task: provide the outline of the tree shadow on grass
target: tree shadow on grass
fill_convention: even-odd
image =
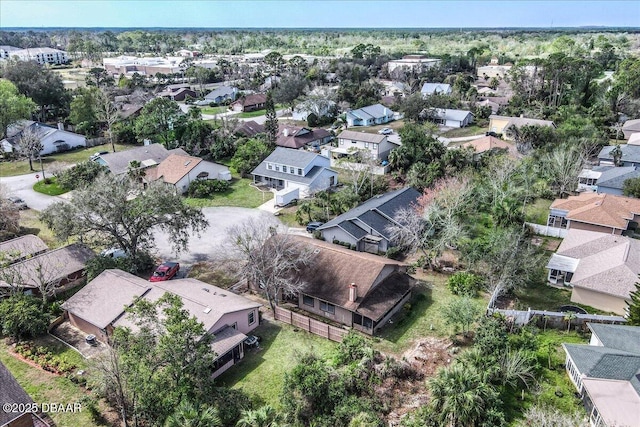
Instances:
[[[411,329],[417,326],[417,322],[424,317],[426,312],[433,305],[432,288],[432,284],[424,284],[414,288],[412,297],[408,303],[392,317],[389,323],[383,327],[377,337],[395,343],[407,333]]]

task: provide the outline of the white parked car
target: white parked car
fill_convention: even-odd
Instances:
[[[120,248],[114,247],[101,251],[100,255],[104,257],[114,258],[119,258],[126,257],[127,255],[126,251]]]
[[[386,127],[378,131],[379,134],[385,135],[389,135],[393,133],[393,130],[390,128]]]

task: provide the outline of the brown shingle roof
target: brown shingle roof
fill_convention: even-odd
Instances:
[[[19,384],[15,378],[2,362],[0,362],[0,402],[3,404],[29,404],[33,402],[31,398]],[[24,414],[24,411],[18,411],[14,412],[7,410],[0,410],[0,425],[3,426],[7,425]]]
[[[76,243],[64,247],[49,251],[12,265],[4,269],[5,277],[12,277],[23,286],[32,288],[36,288],[44,280],[51,282],[58,282],[77,272],[84,270],[86,262],[95,256],[91,250],[82,244]],[[0,280],[0,286],[7,286],[7,284]]]
[[[361,312],[374,320],[379,320],[389,309],[395,305],[408,290],[412,279],[405,272],[405,268],[401,263],[371,254],[349,250],[340,246],[317,240],[310,240],[303,237],[292,237],[300,242],[313,247],[314,264],[300,273],[300,278],[304,282],[303,293],[329,302],[355,312]],[[356,285],[358,297],[355,302],[349,302],[349,286],[352,282]]]
[[[244,107],[262,104],[266,103],[266,94],[253,94],[242,97],[231,104],[239,104]]]
[[[39,237],[30,234],[30,235],[21,236],[10,240],[6,241],[0,243],[0,252],[4,253],[11,261],[11,263],[21,260],[27,257],[39,254],[48,250],[47,246]]]
[[[147,171],[147,178],[150,180],[154,180],[162,178],[164,182],[171,184],[175,184],[200,163],[200,162],[204,161],[200,158],[186,155],[176,154],[171,154],[156,167]]]
[[[640,215],[640,199],[636,199],[608,194],[601,194],[586,192],[576,196],[569,196],[568,199],[556,199],[551,205],[551,209],[567,210],[566,218],[572,221],[580,222],[611,227],[617,229],[626,230],[628,226],[628,222],[633,219],[634,215]]]
[[[311,129],[303,127],[299,127],[282,124],[280,124],[276,142],[276,145],[288,148],[299,149],[315,141],[323,139],[331,135],[330,133],[324,129]]]

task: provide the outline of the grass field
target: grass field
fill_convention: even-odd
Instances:
[[[447,131],[442,134],[445,138],[452,138],[468,136],[477,135],[483,135],[489,130],[488,127],[480,127],[475,125],[471,125],[463,128],[455,128]]]
[[[390,354],[400,355],[408,349],[416,340],[426,336],[447,337],[453,335],[453,328],[446,324],[442,316],[442,309],[456,297],[449,290],[446,285],[448,275],[429,272],[430,273],[419,273],[413,276],[426,282],[428,286],[414,290],[414,296],[409,303],[410,307],[405,306],[393,320],[393,324],[385,325],[378,336],[380,340],[375,346],[378,350]],[[476,299],[479,314],[483,312],[488,300],[484,295]]]
[[[215,115],[227,112],[229,111],[227,106],[222,106],[212,107],[209,106],[205,107],[199,107],[200,111],[201,110],[202,114],[211,115]]]
[[[36,403],[57,403],[68,404],[81,403],[83,398],[89,394],[84,389],[67,378],[50,373],[16,358],[10,352],[4,340],[0,340],[0,360],[10,371],[22,387]],[[49,414],[58,427],[88,426],[98,426],[91,417],[88,410],[84,408],[81,412],[68,413],[58,412]],[[47,336],[35,341],[39,345],[45,345],[50,348],[55,355],[74,363],[80,368],[86,368],[84,360],[79,354],[51,338]]]
[[[37,182],[33,187],[34,191],[51,196],[55,196],[63,194],[68,192],[69,190],[61,186],[57,183],[57,179],[55,177],[50,179],[50,183],[48,184],[42,179]]]
[[[29,209],[27,210],[20,211],[20,219],[21,233],[22,235],[31,234],[35,235],[42,239],[47,245],[51,249],[61,246],[61,243],[57,241],[51,230],[43,223],[38,219],[39,212]]]
[[[252,332],[262,338],[259,349],[250,349],[245,352],[245,358],[238,364],[218,378],[218,383],[235,389],[241,389],[250,396],[256,404],[270,404],[277,408],[281,407],[279,398],[284,382],[284,374],[295,366],[298,355],[309,351],[321,357],[326,356],[336,347],[336,343],[283,323],[266,320]]]
[[[549,210],[550,206],[553,201],[545,199],[538,199],[533,203],[528,204],[525,209],[525,221],[545,225],[549,214]]]
[[[62,153],[49,155],[42,158],[42,162],[45,170],[54,162],[59,162],[67,165],[89,160],[91,155],[99,151],[112,151],[109,144],[77,150]],[[40,171],[40,163],[37,159],[33,161],[33,167],[35,171],[30,170],[28,161],[24,160],[18,161],[6,161],[0,162],[0,177],[16,176],[30,173]],[[128,145],[116,144],[116,151],[124,151],[135,147]]]
[[[210,198],[205,199],[191,198],[186,198],[186,203],[191,206],[198,207],[216,207],[225,206],[234,207],[255,208],[267,201],[273,198],[273,193],[269,192],[262,192],[249,184],[253,183],[250,179],[234,177],[231,182],[231,185],[228,191],[221,193],[216,193]]]

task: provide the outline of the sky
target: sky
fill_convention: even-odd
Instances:
[[[371,0],[286,0],[282,1],[262,0],[255,1],[245,0],[225,1],[209,0],[0,0],[0,27],[134,27],[267,28],[442,28],[495,27],[563,27],[596,26],[640,27],[640,0],[614,1],[566,0],[548,1],[513,0],[493,1],[477,0],[473,1]]]

